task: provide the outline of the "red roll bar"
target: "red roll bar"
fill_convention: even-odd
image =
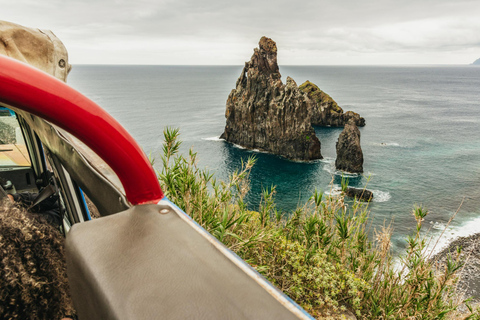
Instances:
[[[0,55],[0,102],[25,111],[40,117],[66,130],[78,138],[95,152],[112,168],[119,178],[125,190],[128,201],[134,205],[149,203],[156,203],[164,197],[163,193],[150,162],[140,147],[129,133],[111,116],[104,110],[92,101],[56,78],[16,60]]]

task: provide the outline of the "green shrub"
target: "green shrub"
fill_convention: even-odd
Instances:
[[[258,211],[248,211],[244,200],[249,184],[249,173],[256,160],[252,158],[242,164],[242,168],[232,174],[227,182],[218,182],[210,172],[197,168],[196,153],[190,151],[188,157],[179,155],[178,130],[165,129],[165,142],[161,159],[163,167],[159,174],[159,179],[168,198],[175,203],[203,227],[237,254],[315,317],[337,319],[344,310],[348,309],[361,319],[479,319],[479,312],[466,304],[467,314],[462,314],[458,307],[466,302],[456,293],[456,273],[464,264],[458,257],[449,258],[445,270],[436,270],[426,254],[426,239],[421,236],[422,222],[429,211],[416,206],[413,212],[417,227],[412,236],[407,237],[406,254],[401,257],[400,267],[396,267],[390,250],[392,229],[390,225],[374,233],[374,239],[369,239],[368,234],[370,228],[368,205],[356,202],[349,206],[345,205],[343,197],[329,197],[315,190],[309,202],[289,215],[281,213],[275,206],[275,187],[264,190]],[[342,179],[342,188],[349,184]]]

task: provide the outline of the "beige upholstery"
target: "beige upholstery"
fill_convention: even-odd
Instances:
[[[50,31],[30,28],[21,26],[10,22],[0,21],[0,53],[31,65],[65,82],[68,74],[72,66],[68,63],[68,54],[66,49],[62,42]]]
[[[67,235],[66,251],[68,276],[74,302],[80,320],[119,320],[164,319],[172,320],[199,319],[246,320],[250,319],[273,320],[300,320],[313,319],[293,303],[237,257],[216,240],[183,214],[165,205],[139,205],[122,212],[83,223],[75,224]]]

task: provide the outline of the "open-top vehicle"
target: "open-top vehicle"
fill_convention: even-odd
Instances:
[[[252,268],[202,228],[164,196],[152,166],[142,150],[126,130],[98,105],[54,77],[25,64],[4,56],[0,57],[0,172],[6,192],[39,192],[48,187],[58,193],[67,243],[67,258],[69,283],[79,319],[312,319],[307,313],[273,286]],[[85,202],[84,193],[90,198],[98,210],[100,218],[92,220]]]

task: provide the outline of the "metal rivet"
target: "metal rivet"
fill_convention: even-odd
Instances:
[[[59,64],[58,62],[60,68],[64,68],[66,65],[66,63],[64,59],[59,60]]]
[[[167,209],[161,209],[159,212],[159,213],[164,214],[170,213],[169,212],[169,210]]]

